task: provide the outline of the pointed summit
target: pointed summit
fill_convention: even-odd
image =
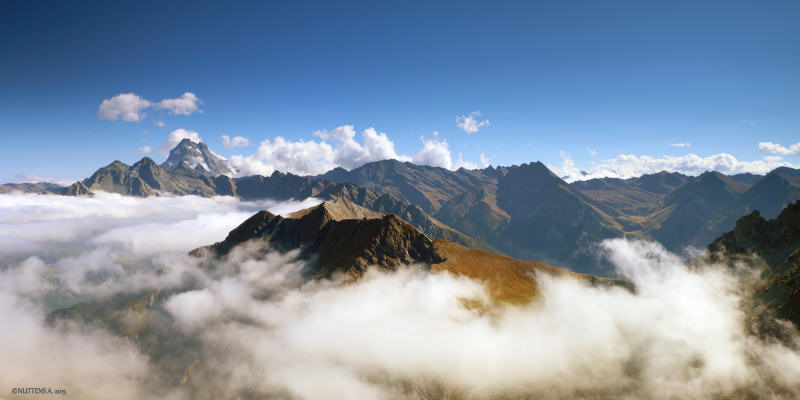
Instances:
[[[229,175],[233,175],[233,170],[226,164],[224,159],[209,149],[206,144],[201,142],[196,143],[185,137],[176,147],[171,150],[169,156],[165,162],[161,164],[161,168],[172,169],[176,169],[183,163],[204,175],[210,176]]]

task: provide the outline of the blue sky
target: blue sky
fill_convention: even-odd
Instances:
[[[142,156],[140,149],[149,145],[152,159],[162,162],[161,147],[175,129],[194,131],[215,151],[265,172],[275,168],[304,172],[299,160],[274,161],[290,148],[302,155],[308,141],[324,141],[315,131],[328,130],[327,141],[336,154],[315,166],[342,165],[348,143],[330,138],[336,127],[352,125],[358,147],[367,148],[361,133],[369,127],[385,133],[399,156],[415,160],[441,159],[419,156],[423,138],[434,147],[446,142],[454,169],[458,159],[482,168],[480,153],[494,166],[539,160],[556,167],[568,156],[577,168],[601,175],[631,175],[663,167],[693,173],[710,166],[727,172],[760,171],[781,164],[800,165],[800,123],[800,1],[656,2],[507,2],[385,3],[303,2],[299,4],[182,2],[81,3],[29,1],[0,3],[0,181],[25,180],[21,176],[81,178],[116,159],[132,164]],[[100,102],[130,92],[153,103],[179,97],[187,91],[203,101],[191,115],[172,115],[170,109],[153,106],[140,110],[147,115],[137,122],[98,118]],[[457,127],[457,117],[478,111],[475,122],[490,121],[473,134]],[[223,134],[248,138],[251,146],[227,149],[220,140]],[[282,136],[288,144],[257,153],[260,142]]]

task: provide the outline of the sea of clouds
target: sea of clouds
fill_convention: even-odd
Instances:
[[[512,398],[795,398],[800,396],[800,354],[796,339],[781,342],[751,335],[745,309],[750,276],[716,265],[691,266],[656,243],[619,239],[602,242],[603,252],[616,267],[618,274],[636,284],[635,293],[622,288],[593,287],[573,279],[539,276],[540,300],[526,306],[495,307],[480,283],[447,274],[431,274],[422,266],[410,266],[390,275],[374,270],[353,284],[341,280],[305,281],[299,273],[305,263],[293,252],[278,255],[257,242],[239,248],[225,260],[200,259],[186,255],[193,248],[218,241],[256,210],[265,209],[282,214],[317,204],[319,200],[244,202],[231,198],[163,197],[142,199],[101,193],[92,198],[18,194],[0,196],[0,397],[10,396],[12,387],[66,387],[69,398],[295,398],[299,399]],[[47,318],[50,311],[86,300],[123,293],[132,296],[159,289],[163,299],[152,307],[151,329],[182,339],[168,353],[145,337],[125,339],[94,324]],[[165,366],[190,348],[193,355],[176,376]]]

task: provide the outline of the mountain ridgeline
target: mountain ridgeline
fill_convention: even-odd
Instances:
[[[775,219],[765,219],[759,211],[754,211],[736,221],[734,229],[714,240],[708,247],[710,255],[715,261],[723,260],[736,261],[756,255],[765,263],[762,279],[756,288],[754,296],[758,306],[756,309],[759,313],[774,312],[779,318],[791,321],[796,327],[800,329],[800,201],[785,207]],[[769,328],[769,323],[773,321],[770,314],[760,322]]]
[[[658,240],[672,251],[682,251],[686,246],[705,247],[717,236],[732,228],[739,217],[758,209],[768,217],[775,217],[785,205],[800,199],[800,171],[783,167],[762,176],[747,174],[727,176],[717,172],[707,172],[696,177],[675,173],[662,172],[629,179],[605,178],[567,183],[538,162],[516,166],[454,171],[389,160],[367,164],[351,171],[336,169],[318,177],[339,182],[350,182],[415,203],[438,220],[466,234],[482,240],[511,256],[538,260],[587,272],[601,273],[594,245],[605,238],[628,237]]]
[[[584,272],[606,275],[612,273],[598,255],[597,244],[605,238],[628,237],[657,240],[673,251],[681,251],[688,247],[703,248],[719,235],[733,228],[737,219],[756,210],[768,218],[776,217],[786,205],[800,199],[800,170],[780,167],[763,176],[750,174],[726,175],[716,172],[707,172],[696,177],[664,172],[627,179],[605,178],[567,183],[539,162],[505,167],[490,167],[479,170],[450,170],[391,160],[372,162],[349,171],[337,168],[319,176],[300,176],[277,172],[268,177],[259,175],[231,178],[232,169],[203,144],[184,139],[172,150],[168,159],[160,166],[147,157],[130,166],[118,161],[101,168],[90,177],[66,187],[49,184],[0,185],[0,191],[6,192],[14,190],[71,195],[91,195],[95,190],[144,197],[164,194],[205,196],[226,195],[248,200],[271,198],[280,200],[313,197],[329,201],[343,199],[379,214],[394,214],[432,238],[443,238],[470,247],[523,259],[531,259]]]

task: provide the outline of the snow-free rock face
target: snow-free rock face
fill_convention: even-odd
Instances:
[[[171,169],[176,169],[184,162],[188,167],[208,176],[214,176],[225,175],[230,176],[234,174],[233,170],[226,164],[224,159],[214,153],[202,142],[196,143],[188,139],[183,139],[176,147],[171,150],[169,156],[165,162],[160,165],[162,168]]]
[[[392,214],[383,215],[343,200],[325,202],[317,206],[294,213],[288,219],[265,211],[258,212],[232,231],[224,241],[195,250],[193,254],[200,255],[210,252],[217,255],[227,254],[236,246],[252,240],[261,240],[274,250],[285,251],[301,248],[305,257],[316,256],[317,262],[304,274],[314,277],[328,277],[337,272],[343,272],[356,277],[364,273],[369,265],[375,265],[391,270],[402,264],[424,263],[429,264],[442,261],[434,252],[432,240],[409,224]]]

